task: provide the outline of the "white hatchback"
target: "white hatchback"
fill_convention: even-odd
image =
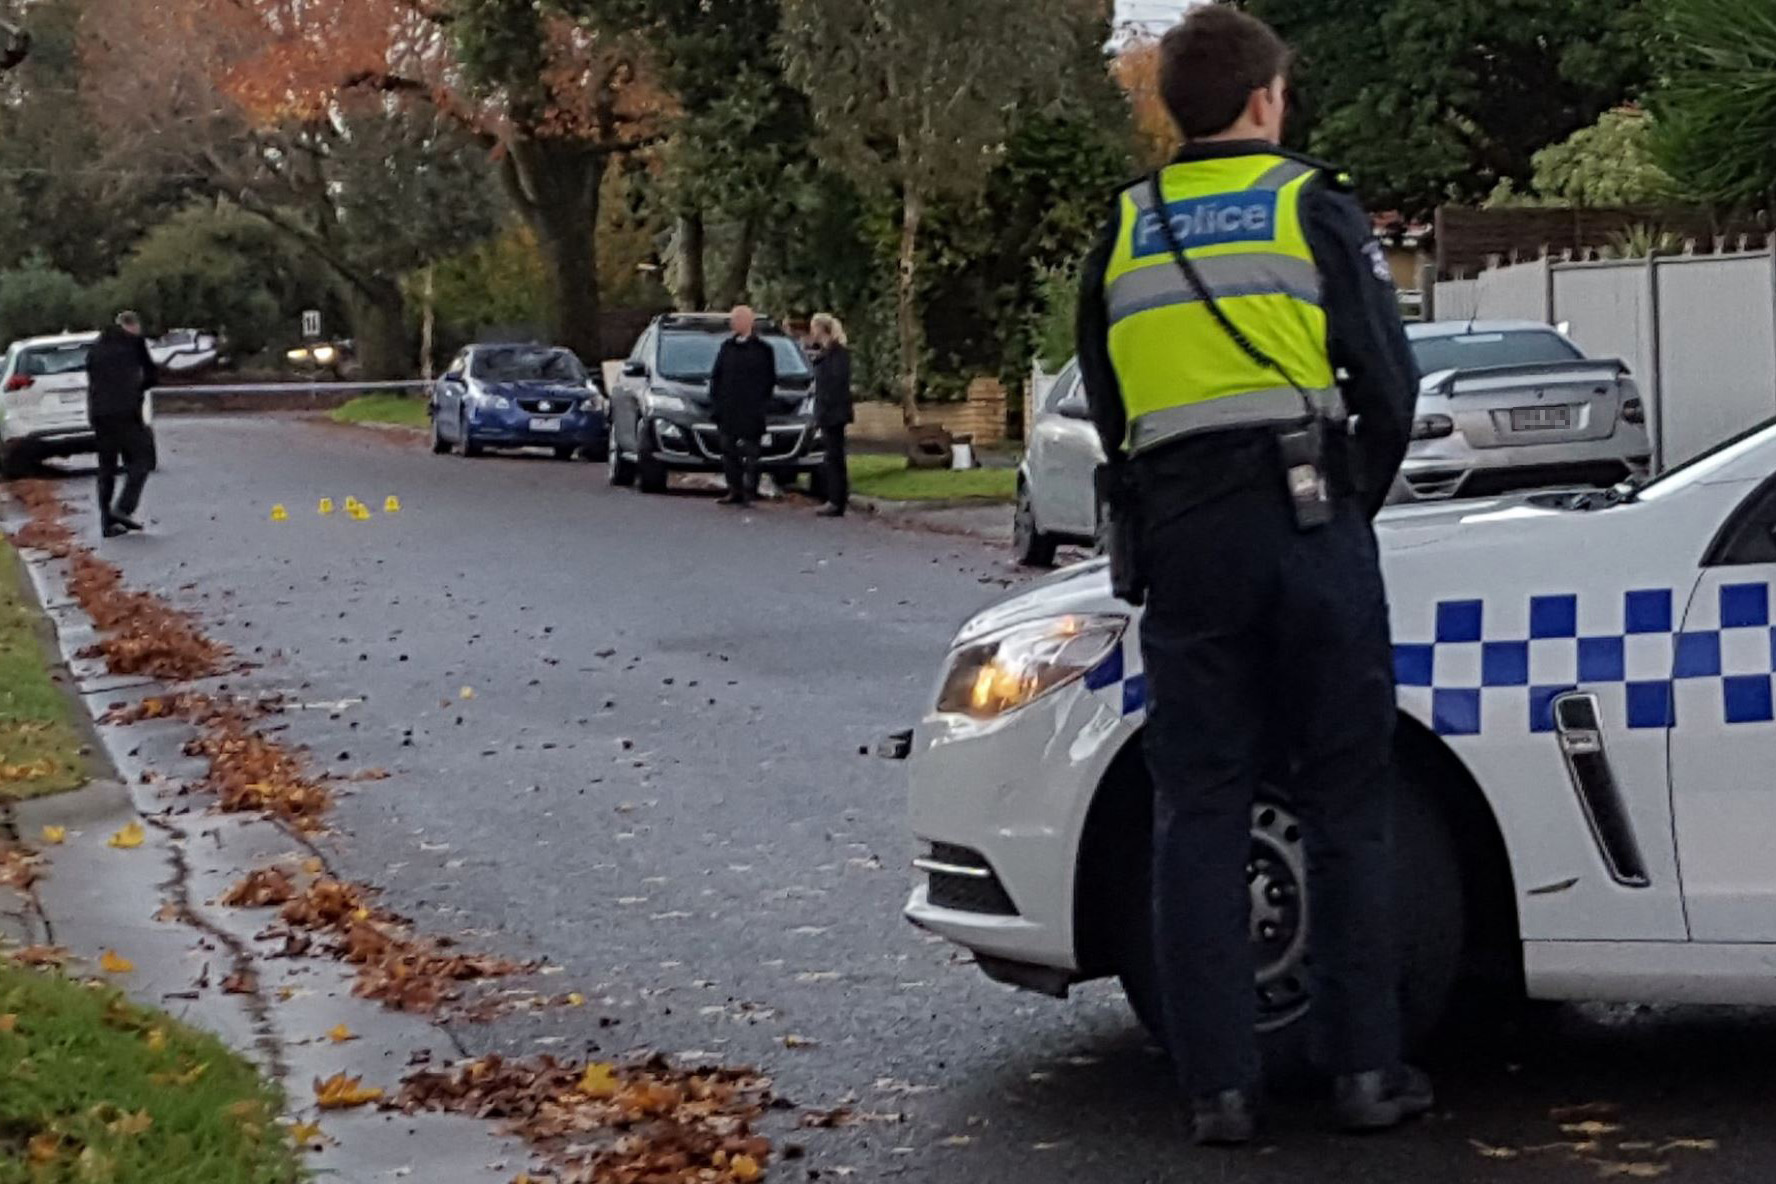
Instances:
[[[1393,508],[1377,524],[1393,615],[1399,710],[1399,890],[1404,1000],[1413,1031],[1429,1031],[1465,975],[1545,998],[1776,1004],[1776,801],[1768,774],[1776,755],[1776,422],[1726,444],[1646,486]],[[1084,979],[1118,974],[1137,1011],[1150,1019],[1156,1007],[1148,928],[1151,791],[1140,743],[1147,700],[1139,641],[1140,613],[1113,599],[1102,563],[1082,565],[1009,597],[965,623],[952,645],[932,708],[898,747],[909,756],[911,828],[924,847],[906,916],[965,947],[992,977],[1059,996]],[[1272,1043],[1295,1044],[1311,1001],[1307,923],[1311,886],[1287,791],[1287,769],[1277,769],[1254,812],[1248,873],[1262,1025]]]
[[[0,477],[6,477],[41,459],[93,452],[94,436],[88,416],[86,361],[97,332],[22,339],[11,344],[0,362]],[[144,417],[152,421],[152,399],[145,400]]]

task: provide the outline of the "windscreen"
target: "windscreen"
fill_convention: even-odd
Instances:
[[[728,336],[724,333],[688,331],[666,331],[661,337],[659,370],[662,377],[680,382],[705,382],[710,377],[717,353]],[[777,376],[781,379],[804,379],[811,375],[806,360],[796,343],[785,335],[761,333],[759,338],[770,345],[775,356]]]
[[[1556,333],[1533,330],[1521,330],[1418,338],[1410,343],[1421,374],[1427,376],[1444,371],[1488,368],[1517,365],[1569,362],[1584,356]]]
[[[509,382],[542,381],[569,384],[583,384],[586,380],[585,372],[576,356],[569,351],[561,349],[510,348],[476,351],[472,366],[472,376],[481,380]]]
[[[84,372],[91,345],[84,343],[69,345],[29,350],[22,355],[20,368],[23,374],[35,377],[67,375]]]

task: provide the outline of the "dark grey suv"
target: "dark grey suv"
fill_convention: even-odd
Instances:
[[[612,485],[638,485],[646,493],[664,492],[670,471],[720,471],[720,443],[709,395],[709,378],[719,346],[731,334],[725,314],[666,314],[655,319],[641,336],[610,391],[608,475]],[[768,413],[768,431],[761,443],[760,468],[783,486],[805,471],[817,476],[822,454],[812,415],[812,370],[798,344],[771,321],[760,317],[755,331],[776,353],[778,384]]]

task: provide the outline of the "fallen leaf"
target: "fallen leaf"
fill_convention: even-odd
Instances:
[[[1593,1120],[1580,1122],[1561,1124],[1561,1133],[1587,1138],[1595,1138],[1616,1133],[1622,1129],[1619,1124]]]
[[[584,996],[577,992],[572,992],[567,995],[565,1001],[567,1006],[572,1007],[580,1007],[585,1005],[586,1001]]]
[[[327,1036],[330,1041],[337,1044],[359,1039],[349,1028],[346,1024],[340,1023],[328,1032]]]
[[[27,1150],[31,1162],[41,1164],[52,1162],[58,1157],[60,1146],[60,1137],[54,1133],[44,1132],[34,1136],[28,1141]]]
[[[203,1076],[209,1067],[209,1062],[200,1062],[179,1073],[158,1073],[149,1075],[152,1083],[184,1087],[190,1086]]]
[[[58,968],[64,966],[71,956],[59,947],[44,945],[32,945],[17,950],[10,955],[12,960],[19,965],[38,968]]]
[[[322,1141],[324,1137],[321,1127],[317,1123],[299,1122],[292,1125],[287,1129],[292,1142],[299,1147],[307,1147]]]
[[[151,1128],[153,1120],[148,1110],[144,1109],[135,1113],[126,1113],[107,1125],[107,1130],[114,1134],[129,1137],[139,1136]]]
[[[68,834],[65,826],[45,825],[40,832],[41,841],[49,845],[62,845],[65,841]]]
[[[1665,1175],[1670,1171],[1669,1165],[1649,1162],[1620,1162],[1602,1161],[1596,1163],[1600,1177],[1607,1178],[1651,1179]]]
[[[139,821],[131,821],[111,836],[107,841],[108,846],[119,849],[133,849],[141,846],[145,840],[146,831]]]
[[[1712,1138],[1673,1138],[1656,1149],[1661,1153],[1677,1150],[1704,1151],[1712,1152],[1718,1150],[1718,1141]]]
[[[250,971],[237,971],[224,978],[221,985],[225,993],[246,995],[255,993],[257,989],[257,979]]]
[[[475,696],[475,692],[473,688],[469,686],[463,686],[459,693],[460,700],[472,700]]]
[[[812,1039],[791,1033],[782,1038],[785,1047],[791,1049],[805,1049],[819,1047],[818,1042]]]
[[[126,974],[132,972],[135,968],[133,963],[111,950],[106,950],[99,960],[99,966],[106,974]]]
[[[965,1147],[971,1145],[974,1141],[973,1136],[961,1135],[953,1135],[941,1140],[941,1145],[949,1147]]]
[[[163,1051],[166,1044],[166,1035],[165,1030],[157,1027],[149,1030],[144,1037],[146,1047],[151,1051]]]
[[[590,1097],[601,1099],[613,1098],[620,1089],[620,1084],[616,1079],[613,1065],[605,1062],[594,1062],[588,1064],[577,1086],[580,1092]]]
[[[1515,1159],[1520,1155],[1516,1149],[1506,1147],[1489,1145],[1478,1140],[1470,1139],[1470,1143],[1482,1157],[1493,1159],[1502,1160]]]
[[[734,1180],[746,1184],[761,1179],[763,1170],[755,1159],[745,1154],[738,1154],[731,1159],[728,1166],[730,1174]]]
[[[362,1087],[360,1077],[349,1077],[342,1072],[324,1081],[316,1079],[313,1086],[318,1106],[323,1110],[355,1108],[380,1100],[384,1095],[383,1089]]]

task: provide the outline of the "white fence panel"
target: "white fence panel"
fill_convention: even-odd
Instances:
[[[1478,281],[1473,279],[1435,282],[1432,315],[1437,320],[1462,320],[1473,319],[1478,293]]]
[[[1472,319],[1487,320],[1522,320],[1549,323],[1552,309],[1548,308],[1550,263],[1545,258],[1533,262],[1490,270],[1478,277]]]
[[[1657,267],[1659,337],[1665,464],[1677,464],[1776,413],[1776,276],[1768,252],[1742,255],[1662,259]]]

